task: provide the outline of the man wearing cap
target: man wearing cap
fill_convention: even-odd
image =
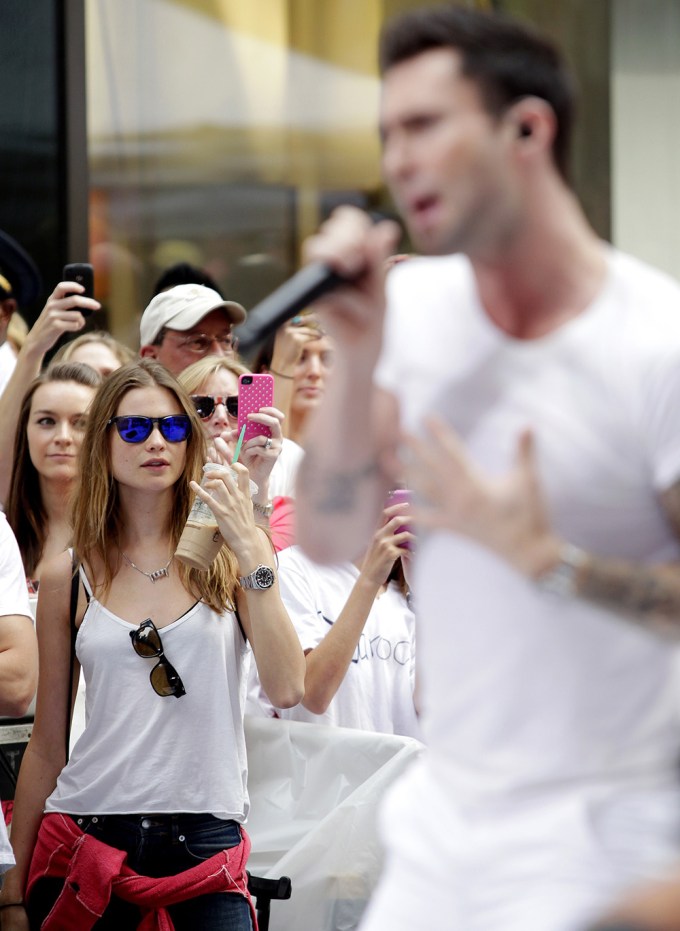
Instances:
[[[155,358],[177,376],[192,363],[208,355],[228,356],[236,352],[231,328],[246,319],[246,310],[238,303],[224,300],[215,290],[205,286],[194,284],[183,284],[174,287],[155,296],[144,311],[140,324],[140,357]]]
[[[15,368],[16,358],[13,350],[7,339],[7,330],[12,316],[21,306],[31,303],[37,296],[41,287],[40,275],[33,261],[15,240],[0,230],[0,394],[2,393]]]

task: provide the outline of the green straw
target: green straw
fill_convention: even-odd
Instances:
[[[236,445],[234,455],[232,461],[232,465],[238,461],[246,429],[247,424],[244,423]]]

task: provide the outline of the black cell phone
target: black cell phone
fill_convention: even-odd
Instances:
[[[63,281],[74,281],[83,286],[85,290],[80,295],[89,298],[94,298],[94,270],[92,265],[87,263],[71,263],[64,266],[62,278]],[[72,308],[79,311],[84,316],[90,316],[92,312],[90,309],[78,308]]]

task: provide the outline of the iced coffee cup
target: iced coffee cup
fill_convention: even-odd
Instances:
[[[212,564],[220,550],[224,541],[218,528],[217,521],[210,507],[200,498],[196,497],[180,539],[175,555],[180,561],[193,568],[207,570]],[[211,473],[221,467],[214,463],[207,463],[204,467],[204,483]]]
[[[193,568],[207,570],[213,563],[224,541],[218,528],[217,521],[210,507],[200,498],[196,497],[178,544],[175,555],[180,561]],[[202,486],[212,473],[223,468],[218,463],[207,462],[203,468],[204,474]],[[257,484],[250,480],[250,492],[253,496],[258,490]],[[237,482],[237,472],[230,470],[233,481]]]

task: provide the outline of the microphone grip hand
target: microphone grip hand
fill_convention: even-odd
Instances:
[[[371,304],[384,302],[384,261],[396,246],[401,231],[397,223],[375,214],[368,214],[354,207],[345,206],[337,209],[316,234],[305,243],[305,250],[310,262],[285,283],[251,310],[245,323],[235,331],[243,351],[248,352],[285,322],[327,293],[344,285],[361,283],[360,289]]]
[[[281,325],[314,302],[320,297],[347,281],[323,263],[315,262],[306,266],[251,310],[245,323],[235,331],[241,349],[246,352],[253,348],[278,329]]]

